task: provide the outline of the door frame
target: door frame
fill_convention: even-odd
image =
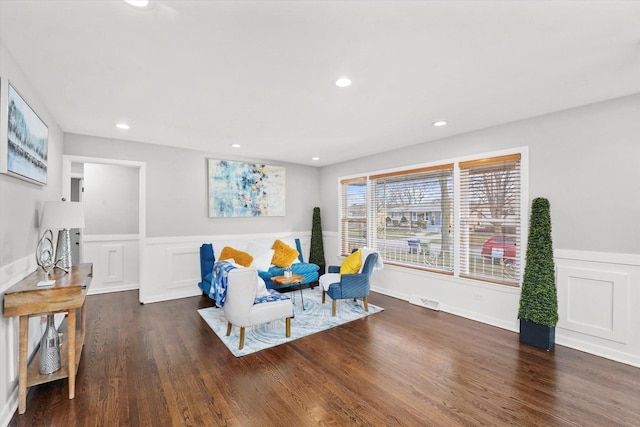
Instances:
[[[71,167],[72,163],[89,163],[98,164],[115,165],[138,168],[138,180],[139,190],[138,210],[139,214],[138,223],[139,261],[139,285],[140,289],[146,281],[146,275],[145,271],[146,261],[145,251],[146,245],[146,162],[83,156],[73,155],[62,155],[62,197],[70,201],[71,189],[71,180],[72,176]],[[79,246],[83,246],[82,240]],[[82,233],[81,237],[84,237]]]

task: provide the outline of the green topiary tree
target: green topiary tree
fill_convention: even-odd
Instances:
[[[535,198],[532,203],[529,233],[526,256],[526,262],[521,293],[518,317],[519,319],[554,328],[558,321],[558,308],[557,293],[555,281],[555,270],[551,232],[550,207],[549,201],[544,198]]]
[[[309,262],[318,265],[320,268],[320,274],[323,274],[326,266],[323,245],[323,241],[321,221],[320,211],[320,207],[314,207],[313,212],[312,227],[310,247]]]

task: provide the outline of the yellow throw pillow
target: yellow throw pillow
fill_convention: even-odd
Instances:
[[[349,255],[342,263],[340,269],[340,274],[354,274],[359,272],[362,262],[361,251],[359,248],[358,250]]]
[[[280,240],[276,240],[271,248],[275,251],[272,260],[272,264],[278,267],[282,268],[290,266],[295,260],[298,257],[299,253],[298,251]]]
[[[225,246],[222,250],[221,255],[217,258],[220,260],[225,260],[233,258],[236,263],[245,267],[249,267],[253,261],[253,256],[248,253],[235,249],[231,247]]]

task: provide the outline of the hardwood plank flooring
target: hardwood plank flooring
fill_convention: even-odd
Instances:
[[[519,344],[517,334],[441,312],[436,312],[372,292],[369,302],[386,308],[382,313],[241,358],[234,357],[195,311],[212,304],[207,297],[194,297],[140,306],[136,291],[89,296],[87,302],[87,335],[77,378],[75,399],[67,400],[67,381],[58,381],[29,389],[26,414],[14,416],[9,426],[345,426],[464,426],[487,425],[552,426],[640,426],[640,369],[560,346],[546,352]]]

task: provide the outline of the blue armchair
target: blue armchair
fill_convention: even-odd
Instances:
[[[202,291],[203,295],[209,296],[211,286],[212,278],[212,272],[215,261],[214,251],[212,244],[209,243],[201,245],[200,250],[200,260],[201,276],[201,280],[198,284],[198,286]]]
[[[336,299],[362,298],[365,311],[368,311],[368,303],[367,298],[370,291],[370,278],[379,256],[377,253],[370,253],[367,257],[360,273],[339,275],[340,267],[336,266],[329,266],[327,276],[331,283],[327,283],[323,286],[322,303],[325,304],[325,296],[327,293],[332,300],[332,316],[336,316]]]

